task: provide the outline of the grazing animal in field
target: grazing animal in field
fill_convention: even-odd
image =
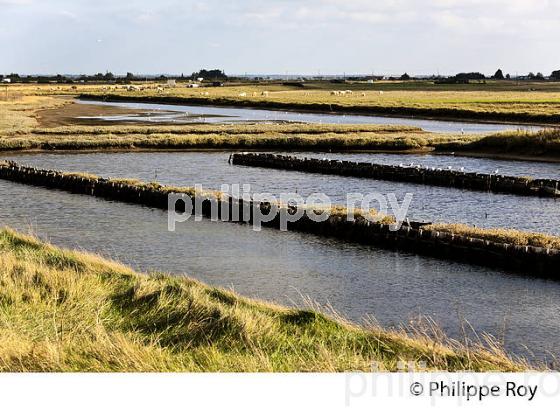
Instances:
[[[379,95],[383,95],[384,93],[384,91],[379,91]]]
[[[242,97],[246,97],[247,95],[247,93],[246,92],[242,92],[237,96]]]

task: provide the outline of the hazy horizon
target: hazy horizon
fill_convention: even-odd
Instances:
[[[163,73],[188,75],[202,68],[221,68],[228,74],[283,75],[400,74],[406,72],[414,75],[453,74],[470,70],[492,75],[499,67],[511,75],[541,72],[546,75],[560,68],[560,59],[553,51],[560,33],[560,3],[546,0],[417,0],[390,0],[377,3],[365,0],[272,0],[265,3],[255,0],[238,1],[222,4],[218,1],[138,0],[122,4],[109,1],[31,0],[0,0],[0,13],[3,23],[0,29],[0,40],[4,46],[0,66],[1,73],[50,74],[87,74],[110,71],[116,74],[133,73]]]

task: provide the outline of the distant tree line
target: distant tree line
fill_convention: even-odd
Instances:
[[[179,76],[168,76],[164,75],[154,76],[136,75],[129,71],[123,76],[114,74],[110,72],[102,73],[101,72],[91,75],[64,75],[58,74],[49,76],[45,75],[21,75],[17,73],[13,73],[6,75],[0,75],[1,79],[8,78],[13,83],[65,83],[69,84],[78,82],[85,83],[129,83],[133,81],[166,81],[171,78],[180,81],[196,80],[200,78],[210,82],[222,82],[233,78],[228,77],[222,69],[202,69],[186,77],[183,73]],[[553,71],[548,78],[542,72],[532,73],[526,75],[513,77],[509,74],[504,74],[503,69],[498,69],[493,76],[488,77],[479,72],[464,72],[451,76],[414,77],[406,73],[400,76],[385,77],[381,76],[354,76],[329,80],[333,82],[360,81],[385,79],[406,81],[413,80],[424,80],[429,79],[438,84],[467,84],[471,81],[484,81],[488,79],[499,80],[508,80],[513,79],[517,80],[546,81],[560,81],[560,70]]]
[[[202,69],[198,72],[192,73],[191,77],[186,77],[182,74],[180,77],[163,75],[155,76],[142,76],[136,75],[131,72],[127,72],[125,76],[120,76],[116,75],[111,72],[102,73],[98,73],[91,75],[63,75],[59,74],[53,75],[21,75],[17,73],[13,73],[6,75],[0,75],[0,78],[9,78],[12,83],[66,83],[68,84],[80,82],[95,83],[129,83],[133,81],[165,81],[169,79],[185,80],[203,78],[210,81],[224,81],[228,78],[224,71],[219,69],[209,70]]]

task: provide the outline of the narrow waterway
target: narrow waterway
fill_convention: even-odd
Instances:
[[[560,201],[551,198],[525,197],[394,182],[247,167],[228,165],[229,152],[142,152],[138,153],[26,154],[0,156],[38,167],[76,172],[87,172],[106,177],[125,178],[134,178],[144,181],[156,181],[165,185],[186,186],[202,185],[206,189],[219,190],[223,184],[249,184],[252,193],[296,193],[304,197],[317,193],[325,193],[334,204],[346,205],[348,193],[379,193],[385,195],[394,192],[400,204],[409,192],[413,197],[408,213],[409,218],[415,220],[462,223],[490,228],[503,227],[560,235]],[[546,174],[553,175],[555,164],[518,163],[519,173]],[[457,158],[457,166],[466,166],[471,171],[490,169],[495,166],[492,160],[464,158]],[[408,156],[397,156],[366,154],[370,162],[415,162]],[[441,156],[434,156],[425,160],[437,166],[443,166],[455,159]],[[507,172],[513,171],[515,165],[505,166]]]
[[[98,120],[105,120],[109,122],[122,121],[144,123],[156,123],[160,122],[182,124],[198,122],[215,123],[258,122],[295,122],[329,124],[362,124],[401,125],[418,127],[430,132],[447,133],[463,133],[468,134],[489,133],[515,129],[531,130],[541,128],[535,126],[451,121],[434,120],[406,117],[396,117],[372,116],[364,115],[307,113],[292,111],[271,110],[251,108],[241,108],[193,105],[159,104],[124,102],[105,102],[85,100],[80,102],[89,104],[108,105],[134,109],[146,110],[147,114],[115,115],[88,117]]]

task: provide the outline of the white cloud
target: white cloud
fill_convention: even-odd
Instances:
[[[54,68],[71,63],[85,72],[91,61],[103,62],[103,69],[116,65],[128,70],[150,70],[157,64],[183,69],[184,61],[195,64],[197,69],[207,61],[221,65],[230,72],[242,65],[241,72],[262,66],[261,71],[296,70],[281,64],[299,65],[315,72],[318,68],[369,72],[372,67],[388,67],[397,72],[420,67],[423,71],[462,68],[467,63],[496,71],[494,66],[507,62],[521,72],[529,63],[545,67],[531,69],[545,71],[557,65],[558,60],[554,53],[555,41],[560,35],[560,1],[554,0],[250,0],[129,0],[122,2],[111,0],[0,0],[4,17],[0,39],[8,39],[19,45],[2,59],[0,70],[32,70],[40,59]],[[72,62],[52,57],[46,52],[61,44],[74,55]],[[99,37],[104,39],[103,55],[95,55],[82,48],[82,41],[95,42]],[[170,53],[169,59],[163,59],[157,54],[166,49],[172,40],[181,53]],[[346,57],[332,59],[333,52]],[[143,49],[141,53],[125,52],[131,50]],[[383,54],[383,62],[375,61]]]

